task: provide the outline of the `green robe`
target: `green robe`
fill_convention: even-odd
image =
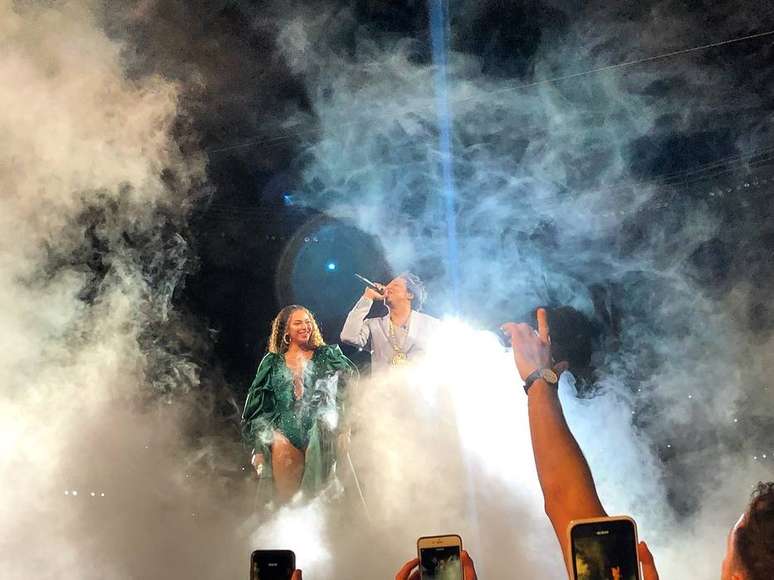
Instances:
[[[304,372],[304,391],[300,400],[295,399],[292,374],[285,362],[283,354],[269,353],[262,360],[248,393],[242,418],[242,433],[245,444],[264,456],[263,477],[272,478],[271,455],[271,446],[274,430],[279,431],[298,449],[306,451],[305,469],[301,485],[302,490],[313,494],[322,488],[327,481],[336,458],[336,437],[343,425],[344,405],[347,382],[357,379],[358,373],[357,368],[341,351],[338,345],[324,345],[316,349]]]

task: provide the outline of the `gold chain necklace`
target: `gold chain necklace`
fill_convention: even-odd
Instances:
[[[393,355],[390,361],[390,366],[399,366],[406,363],[408,361],[406,352],[404,351],[405,343],[408,333],[408,328],[407,330],[403,345],[399,345],[394,325],[391,319],[388,319],[389,327],[388,340],[393,350]]]

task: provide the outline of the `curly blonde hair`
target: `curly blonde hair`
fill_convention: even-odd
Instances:
[[[298,310],[302,310],[306,312],[310,318],[312,323],[312,331],[309,341],[311,348],[316,349],[321,346],[325,345],[322,335],[314,315],[304,306],[293,304],[285,307],[280,311],[272,322],[269,340],[269,352],[280,354],[286,352],[288,348],[288,344],[283,339],[287,332],[288,321],[293,313]]]

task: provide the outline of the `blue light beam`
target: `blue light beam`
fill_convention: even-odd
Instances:
[[[449,19],[448,0],[429,0],[429,12],[433,62],[435,66],[434,79],[439,135],[439,150],[441,177],[441,185],[445,211],[447,230],[447,266],[451,292],[450,303],[453,312],[459,312],[460,277],[459,258],[456,218],[456,193],[454,181],[452,149],[452,117],[448,97],[447,69],[448,65]],[[478,526],[478,512],[476,498],[476,489],[472,466],[468,457],[462,454],[467,474],[467,507],[472,525],[473,541],[468,544],[480,545],[480,532]],[[458,436],[462,437],[458,426]],[[461,448],[464,448],[462,440],[460,440]]]
[[[456,193],[454,181],[452,150],[452,117],[449,105],[447,75],[448,61],[447,57],[449,32],[448,0],[429,0],[429,14],[433,61],[435,66],[434,80],[439,134],[439,159],[441,175],[441,191],[444,201],[447,231],[447,266],[450,283],[452,309],[456,312],[459,306],[459,289],[460,285],[459,258],[456,217]]]

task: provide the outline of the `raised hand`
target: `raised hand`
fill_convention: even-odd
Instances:
[[[546,311],[541,307],[537,311],[537,331],[525,323],[504,323],[501,328],[510,335],[514,359],[521,378],[526,379],[535,369],[553,368],[550,346],[550,337]]]

